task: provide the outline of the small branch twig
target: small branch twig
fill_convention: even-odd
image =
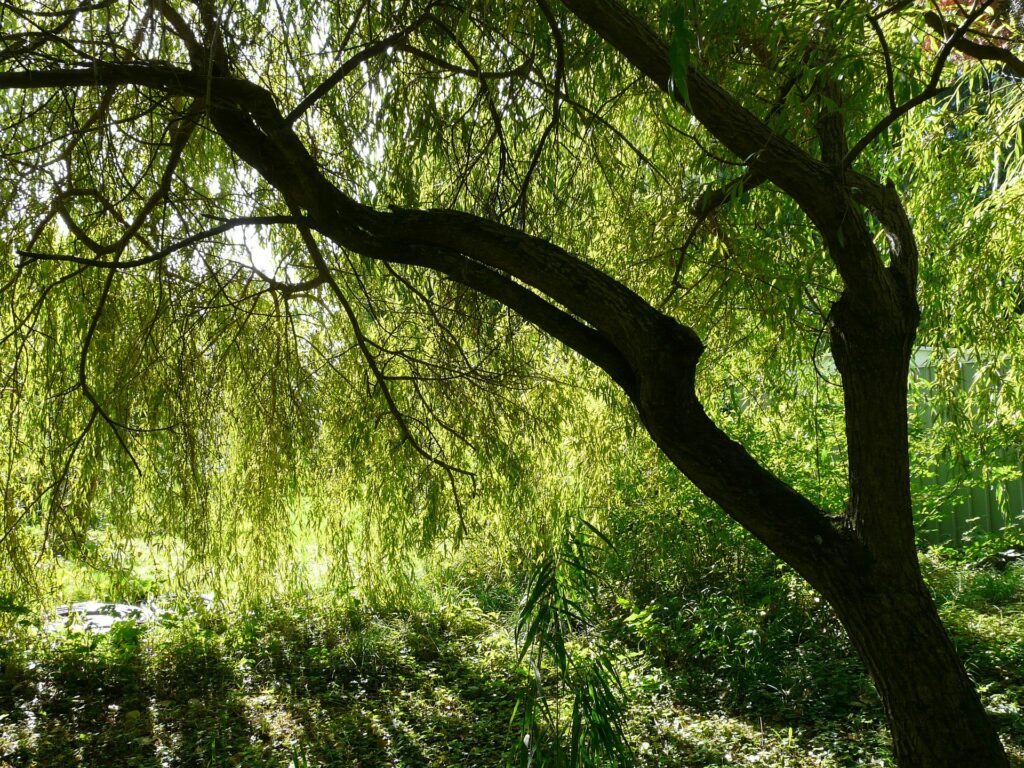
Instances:
[[[986,0],[967,16],[961,25],[948,36],[939,52],[928,83],[922,92],[891,111],[870,129],[842,159],[841,167],[848,168],[870,144],[899,119],[921,104],[940,94],[945,89],[938,86],[946,63],[952,51],[960,42],[971,26],[991,4],[995,0]]]

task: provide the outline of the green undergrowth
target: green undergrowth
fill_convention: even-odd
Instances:
[[[107,636],[72,630],[51,634],[29,630],[4,653],[5,688],[0,703],[0,761],[13,766],[141,766],[486,765],[516,738],[509,725],[512,706],[529,683],[517,669],[511,643],[489,616],[467,609],[419,615],[374,615],[354,605],[344,610],[307,602],[284,605],[266,605],[244,611],[206,610],[168,617],[151,626],[119,622]]]
[[[412,610],[376,611],[347,597],[343,602],[307,598],[258,604],[245,609],[184,607],[150,624],[119,623],[105,636],[72,629],[49,633],[31,620],[12,630],[0,654],[0,765],[12,768],[159,766],[525,766],[532,747],[533,765],[557,765],[563,755],[547,741],[569,715],[571,696],[551,675],[538,677],[518,655],[513,610],[483,610],[474,595],[464,594]],[[607,620],[589,634],[570,639],[577,646],[603,645],[621,674],[622,727],[633,760],[640,766],[890,766],[887,736],[876,698],[829,612],[785,572],[759,573],[760,558],[743,564],[748,580],[685,592],[671,603],[664,593],[640,606],[629,589],[607,603]],[[927,556],[922,560],[946,621],[1018,765],[1024,752],[1024,571],[1017,565],[998,571]],[[550,718],[524,745],[523,712],[541,694]]]

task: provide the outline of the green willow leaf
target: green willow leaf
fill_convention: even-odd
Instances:
[[[670,17],[673,30],[669,46],[669,51],[672,79],[670,83],[670,89],[676,90],[688,110],[693,108],[690,102],[687,81],[691,58],[691,52],[696,45],[696,36],[687,18],[687,13],[685,5],[680,3]]]

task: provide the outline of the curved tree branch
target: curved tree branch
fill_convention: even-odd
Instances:
[[[976,59],[994,61],[1003,65],[1012,73],[1018,77],[1024,78],[1024,62],[1012,53],[1008,48],[976,42],[962,36],[952,41],[952,47],[964,54]],[[948,32],[948,25],[937,12],[928,10],[923,16],[925,23],[939,34],[945,36]]]
[[[0,73],[0,87],[77,86],[121,83],[191,95],[209,93],[209,119],[227,145],[292,204],[303,210],[310,226],[342,247],[371,258],[428,267],[499,300],[607,371],[632,399],[655,438],[692,479],[758,537],[815,582],[822,561],[851,546],[823,512],[769,472],[713,424],[695,397],[696,364],[704,347],[694,331],[659,312],[623,284],[556,245],[508,226],[453,210],[404,210],[378,211],[358,203],[329,181],[280,113],[269,93],[253,84],[227,77],[208,78],[160,64],[113,66],[32,73]],[[813,167],[821,163],[805,157]]]

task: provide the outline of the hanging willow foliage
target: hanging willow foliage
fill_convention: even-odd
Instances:
[[[1019,228],[1024,141],[1024,64],[1015,17],[1000,2],[880,5],[803,0],[778,4],[564,0],[366,2],[135,0],[0,2],[0,365],[3,477],[0,591],[54,590],[54,563],[73,560],[126,575],[155,553],[161,570],[181,582],[253,590],[320,579],[381,594],[402,593],[423,557],[474,537],[532,553],[572,516],[597,516],[594,498],[565,507],[567,488],[605,493],[628,462],[670,462],[831,601],[877,680],[903,765],[956,765],[963,748],[1005,764],[973,689],[942,629],[915,562],[910,445],[919,475],[944,457],[1010,472],[1005,447],[1022,445],[1020,360],[1024,267]],[[932,349],[936,374],[910,394],[945,418],[908,435],[907,372],[916,344]],[[976,359],[982,386],[964,388],[957,360]],[[967,720],[974,738],[952,742],[952,723]]]
[[[295,211],[217,138],[209,99],[113,86],[59,90],[4,90],[3,238],[5,479],[2,546],[10,563],[6,588],[42,587],[48,556],[72,557],[116,570],[139,541],[166,547],[182,575],[246,574],[246,584],[274,580],[305,545],[329,552],[340,584],[439,540],[458,539],[505,509],[545,508],[535,492],[544,470],[564,464],[570,422],[628,417],[613,393],[610,413],[587,405],[559,383],[592,377],[506,307],[427,271],[356,255],[305,229]],[[591,255],[596,265],[680,316],[692,319],[708,345],[702,389],[743,400],[743,437],[777,428],[762,458],[785,465],[789,454],[767,449],[794,437],[840,401],[826,374],[808,389],[788,382],[821,354],[828,307],[842,289],[826,262],[805,257],[821,246],[794,206],[721,161],[697,126],[650,108],[652,93],[634,88],[589,38],[570,47],[545,4],[514,3],[496,19],[486,6],[301,4],[226,8],[218,18],[218,48],[239,74],[271,90],[334,183],[360,200],[377,206],[454,207],[521,224]],[[974,349],[1002,373],[997,398],[967,393],[941,375],[929,388],[950,414],[1001,427],[1006,445],[1019,437],[1018,362],[1001,351],[1016,346],[1019,290],[1021,268],[1014,214],[1020,199],[1022,99],[1015,81],[961,61],[960,77],[933,109],[910,114],[888,150],[871,156],[903,188],[927,251],[921,300],[928,308],[919,340],[936,349]],[[108,62],[187,61],[196,55],[188,30],[208,25],[211,7],[106,2],[83,8],[3,6],[4,66],[25,69],[89,57]],[[824,21],[817,5],[794,6],[772,21],[742,2],[707,14],[680,5],[675,14],[700,41],[692,60],[728,84],[750,83],[750,96],[773,88],[769,64],[792,73],[768,117],[799,140],[814,126],[800,115],[819,75],[814,56],[787,70]],[[888,39],[892,98],[904,100],[927,61],[895,15],[880,22],[888,37],[875,39],[848,11],[833,9],[826,21],[850,32],[830,38],[829,66],[848,65],[845,108],[851,120],[868,120],[878,108],[864,48]],[[985,452],[958,431],[921,442],[931,455]],[[724,180],[728,197],[745,202],[720,212],[701,191]],[[576,445],[594,463],[609,461],[591,436]],[[750,55],[725,55],[739,25]],[[316,258],[331,266],[331,284],[316,276]],[[836,422],[811,428],[832,439]],[[779,45],[771,55],[754,41]]]

